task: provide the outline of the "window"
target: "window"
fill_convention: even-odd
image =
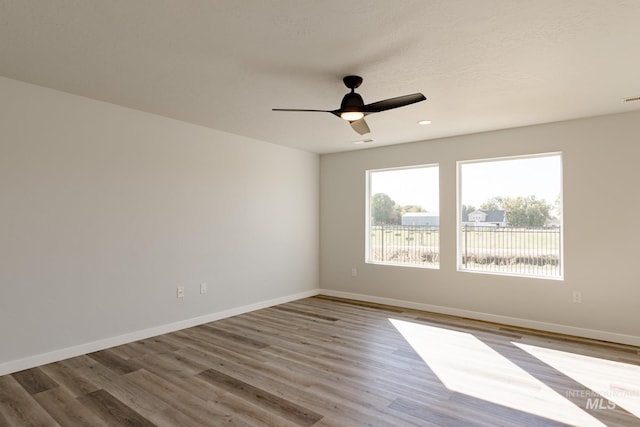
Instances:
[[[402,168],[367,171],[367,228],[366,261],[372,263],[439,268],[439,223],[439,169],[437,165],[426,165]]]
[[[458,162],[458,225],[458,270],[550,278],[562,278],[562,161],[561,154],[553,153],[532,156]]]

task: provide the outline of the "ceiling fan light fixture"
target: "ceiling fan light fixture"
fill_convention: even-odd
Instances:
[[[353,130],[362,135],[370,133],[370,129],[364,119],[367,115],[381,112],[409,105],[426,100],[426,97],[421,93],[417,93],[386,99],[368,104],[365,104],[362,98],[355,90],[362,82],[362,77],[358,76],[344,76],[343,82],[351,91],[344,96],[339,109],[331,110],[307,109],[273,109],[273,111],[308,112],[319,112],[330,113],[348,122]]]
[[[340,117],[344,120],[349,121],[356,121],[361,119],[365,116],[363,112],[355,111],[346,111],[340,113]]]

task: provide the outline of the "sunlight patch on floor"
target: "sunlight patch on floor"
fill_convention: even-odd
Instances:
[[[521,349],[585,386],[583,389],[573,391],[577,395],[585,397],[593,404],[598,404],[607,407],[613,404],[606,402],[607,400],[640,418],[640,366],[567,352],[536,346],[519,343],[512,343]],[[601,402],[603,397],[605,402]]]
[[[482,400],[571,425],[590,426],[605,426],[601,422],[593,417],[481,341],[472,334],[395,319],[388,319],[445,386],[450,390],[468,395]]]

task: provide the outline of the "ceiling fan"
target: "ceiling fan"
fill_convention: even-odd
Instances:
[[[359,87],[363,81],[362,77],[351,75],[343,78],[344,85],[352,91],[346,94],[343,98],[339,109],[333,110],[303,109],[273,109],[273,111],[314,112],[326,112],[331,113],[349,122],[352,128],[361,135],[367,134],[371,131],[363,118],[367,115],[401,107],[426,100],[426,98],[422,93],[418,93],[391,98],[369,104],[365,104],[362,98],[359,94],[355,93],[355,89]]]

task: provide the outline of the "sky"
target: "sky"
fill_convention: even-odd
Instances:
[[[557,155],[502,159],[489,161],[463,162],[459,164],[462,204],[478,207],[485,202],[495,196],[510,197],[525,197],[533,195],[538,199],[542,199],[553,205],[560,194],[562,185],[561,156]],[[438,166],[427,166],[371,172],[371,195],[378,193],[387,193],[398,205],[420,205],[429,212],[439,212],[439,195]]]
[[[561,159],[560,155],[499,160],[488,162],[461,163],[460,167],[461,179],[461,204],[472,205],[477,208],[482,204],[494,196],[511,197],[525,197],[533,195],[538,199],[542,199],[553,206],[561,193]]]
[[[398,205],[419,205],[429,212],[439,212],[439,175],[438,166],[430,167],[426,167],[399,169],[372,172],[370,181],[371,189],[371,195],[378,193],[384,193],[390,196]]]

